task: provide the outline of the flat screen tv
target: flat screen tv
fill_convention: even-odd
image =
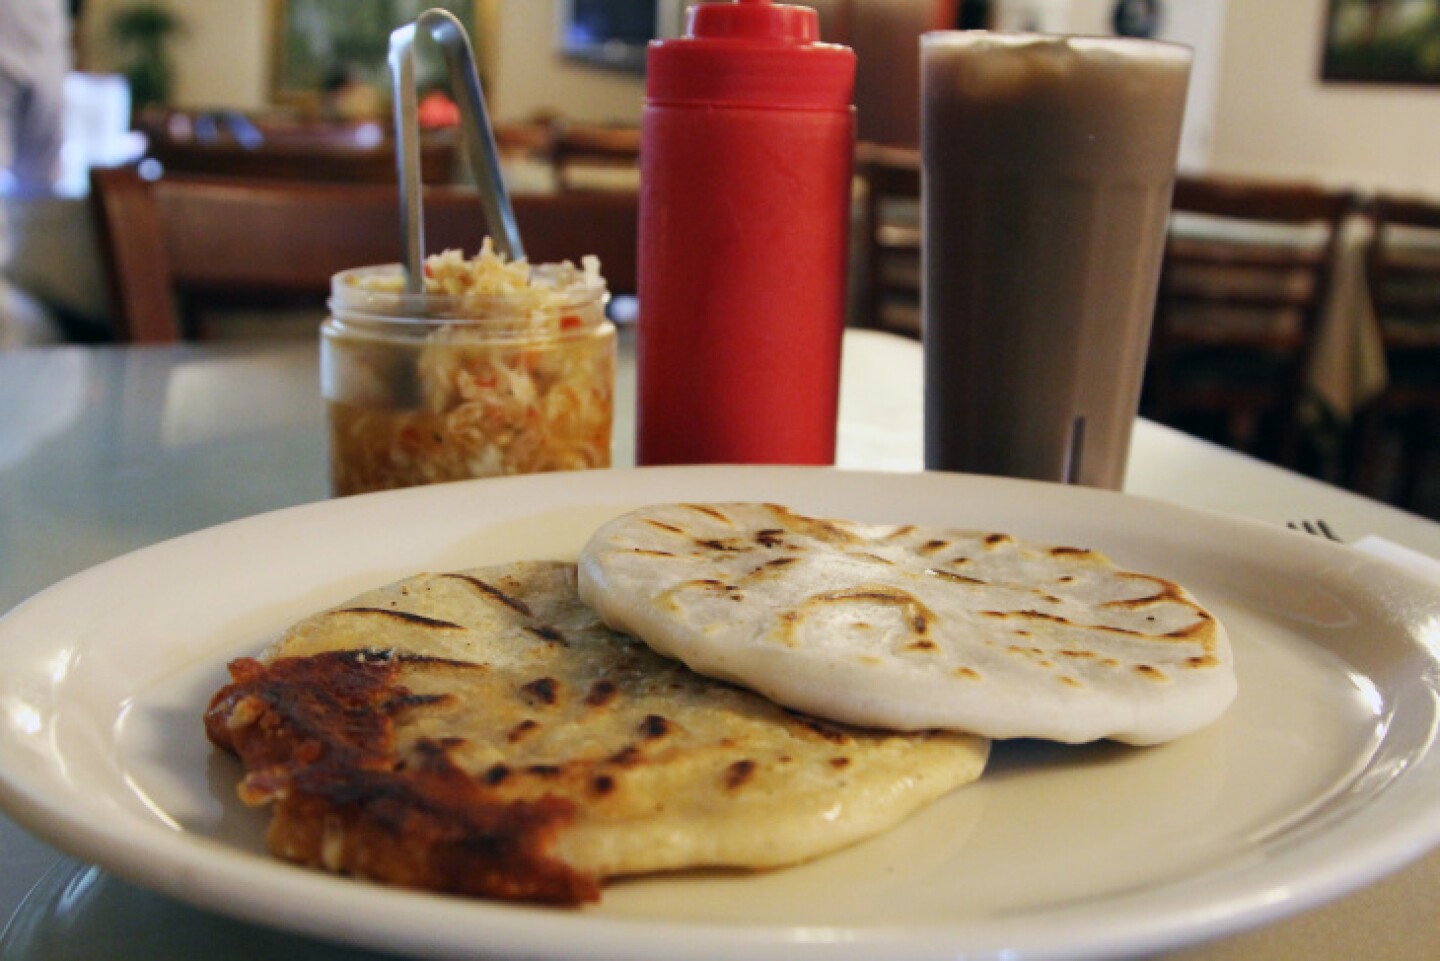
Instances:
[[[646,44],[657,36],[657,8],[660,0],[561,0],[560,51],[569,58],[594,65],[635,72],[644,72]]]

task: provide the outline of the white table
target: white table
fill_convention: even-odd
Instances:
[[[264,347],[46,348],[0,354],[0,612],[71,573],[153,542],[260,511],[320,499],[326,494],[322,411],[317,393],[316,352],[311,344]],[[364,956],[208,915],[71,862],[0,816],[0,925],[40,880],[33,902],[0,941],[2,961],[233,958],[273,957],[334,959]],[[1277,523],[1296,517],[1324,517],[1344,535],[1376,534],[1440,558],[1440,525],[1141,421],[1129,465],[1127,491]],[[1433,894],[1440,890],[1440,853],[1337,903],[1270,927],[1165,955],[1172,959],[1432,959],[1440,956],[1440,912],[1434,911]],[[921,348],[913,341],[869,331],[847,334],[839,463],[848,468],[915,470],[921,466]],[[616,463],[633,463],[633,350],[625,337],[620,376]]]

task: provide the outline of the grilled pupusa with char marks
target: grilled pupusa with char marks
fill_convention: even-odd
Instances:
[[[681,659],[697,672],[745,685],[791,708],[849,723],[902,730],[944,728],[999,738],[1030,737],[1077,743],[1104,738],[1135,744],[1155,744],[1193,732],[1220,717],[1237,693],[1233,659],[1225,629],[1186,589],[1162,577],[1121,569],[1097,550],[1029,541],[1003,533],[861,523],[805,516],[775,504],[659,504],[621,516],[598,529],[580,557],[580,594],[612,628],[638,636],[658,652]]]
[[[574,565],[538,562],[412,577],[300,622],[259,659],[240,659],[231,665],[232,682],[215,694],[205,720],[211,741],[242,758],[246,771],[239,792],[245,803],[273,807],[266,844],[280,858],[337,872],[414,887],[483,896],[571,904],[595,900],[606,877],[706,866],[766,868],[809,859],[884,830],[930,801],[981,774],[989,742],[969,735],[868,731],[797,715],[747,691],[702,676],[605,627],[577,595]]]

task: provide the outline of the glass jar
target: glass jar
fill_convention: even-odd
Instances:
[[[332,281],[330,315],[321,330],[321,383],[328,414],[332,493],[342,495],[488,476],[602,467],[610,465],[615,369],[615,327],[605,318],[606,286],[598,276],[565,264],[534,267],[527,287],[498,294],[405,294],[400,265],[358,268],[337,274]]]

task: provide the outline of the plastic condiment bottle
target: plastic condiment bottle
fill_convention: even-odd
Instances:
[[[840,357],[845,308],[854,134],[854,53],[846,47],[819,42],[818,16],[813,9],[758,0],[692,6],[685,37],[652,43],[648,51],[647,92],[642,124],[639,267],[637,462],[644,464],[727,463],[829,464],[834,462]]]

